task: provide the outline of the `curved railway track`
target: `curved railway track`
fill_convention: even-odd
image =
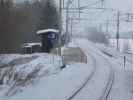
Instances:
[[[96,59],[95,59],[91,56],[93,58],[93,62],[92,60],[94,67],[94,68],[91,74],[90,76],[89,74],[89,76],[84,83],[85,84],[81,84],[83,85],[75,92],[66,100],[71,100],[82,90],[89,81],[93,76],[96,71]]]
[[[114,83],[115,75],[113,68],[111,65],[112,65],[108,58],[105,56],[96,52],[97,54],[98,55],[102,57],[108,64],[110,69],[110,73],[109,78],[107,84],[105,88],[105,91],[104,91],[102,96],[101,96],[100,100],[108,100],[108,98]]]
[[[108,63],[110,70],[110,72],[107,84],[106,85],[102,95],[100,96],[99,100],[108,100],[109,95],[111,91],[114,81],[115,77],[113,69],[111,65],[112,65],[110,61],[109,63],[109,60],[103,55],[93,51],[95,53],[100,56]],[[82,88],[79,88],[77,92],[76,92],[68,99],[66,100],[71,100],[83,89],[92,77],[96,71],[97,66],[96,63],[97,62],[93,55],[91,55],[91,58],[93,58],[93,64],[95,67],[95,71],[93,71],[92,75],[91,75],[81,87]],[[86,53],[90,55],[89,53],[89,49]]]
[[[102,95],[100,96],[99,100],[107,100],[112,88],[114,79],[114,73],[112,69],[111,70],[112,67],[110,66],[111,67],[110,70],[111,68],[110,75],[109,73],[109,78],[104,90]],[[93,76],[96,72],[98,64],[97,66],[96,62],[97,62],[95,58],[91,55],[89,54],[93,60],[93,63],[94,67],[93,71],[89,77],[88,77],[84,83],[85,84],[81,84],[83,85],[66,100],[73,100],[73,98],[77,95],[79,94],[77,93],[81,93],[80,92],[84,87],[85,89],[85,87],[93,77]],[[104,60],[109,61],[107,59]]]

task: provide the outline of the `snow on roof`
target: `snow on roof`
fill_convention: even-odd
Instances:
[[[47,33],[48,32],[53,32],[58,33],[59,31],[60,30],[52,29],[43,29],[45,30],[41,30],[37,31],[37,33],[38,35]]]
[[[42,44],[40,43],[25,43],[21,46],[24,47],[31,47],[37,45],[42,46]]]

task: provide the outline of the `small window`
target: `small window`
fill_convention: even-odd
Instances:
[[[50,35],[49,33],[48,38],[53,39],[57,38],[55,37],[57,36],[53,33],[51,34]]]

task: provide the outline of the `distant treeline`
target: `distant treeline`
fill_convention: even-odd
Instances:
[[[24,3],[14,3],[13,0],[0,0],[0,53],[13,53],[18,52],[22,44],[26,42],[35,42],[39,41],[39,37],[36,35],[36,31],[41,29],[52,28],[59,29],[60,25],[60,17],[58,11],[58,9],[53,0],[37,0],[33,2],[27,1],[29,0],[22,2]]]

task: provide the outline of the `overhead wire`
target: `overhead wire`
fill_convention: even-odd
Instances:
[[[97,0],[99,1],[96,1],[93,3],[83,6],[80,7],[80,9],[85,9],[85,8],[93,6],[97,4],[101,3],[102,0]]]

